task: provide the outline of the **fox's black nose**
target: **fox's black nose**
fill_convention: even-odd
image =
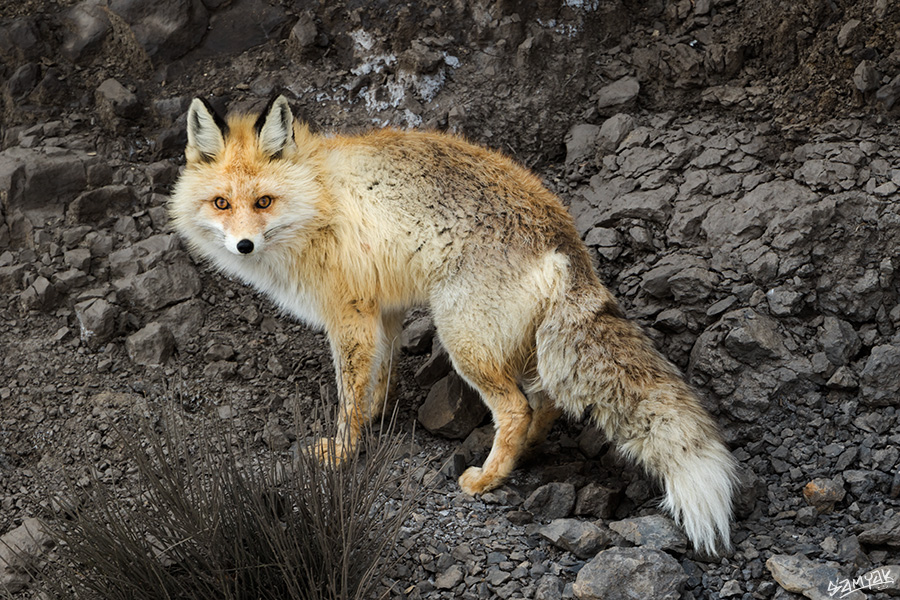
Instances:
[[[254,248],[254,245],[252,241],[248,239],[243,239],[237,242],[236,247],[239,252],[243,254],[248,254],[252,252]]]

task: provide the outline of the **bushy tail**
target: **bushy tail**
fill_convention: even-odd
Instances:
[[[716,425],[674,366],[659,354],[638,327],[625,319],[615,300],[605,288],[597,284],[580,287],[564,286],[548,305],[546,314],[536,333],[538,384],[553,397],[559,407],[578,418],[588,410],[596,423],[621,450],[663,483],[666,494],[662,504],[683,528],[695,547],[712,555],[730,548],[730,524],[735,473],[735,461],[722,441]]]

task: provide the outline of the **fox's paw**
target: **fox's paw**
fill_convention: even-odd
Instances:
[[[311,453],[322,463],[336,466],[342,464],[350,455],[349,449],[336,438],[324,437],[318,440],[310,446]]]
[[[487,475],[481,467],[470,467],[461,475],[458,481],[463,492],[472,495],[483,493],[495,488],[502,483],[502,480]]]

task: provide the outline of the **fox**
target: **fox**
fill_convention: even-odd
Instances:
[[[665,489],[661,505],[683,529],[696,549],[713,556],[729,549],[736,464],[714,421],[675,366],[661,355],[601,282],[566,207],[534,174],[505,155],[444,132],[385,128],[352,135],[319,134],[294,117],[286,97],[272,97],[261,112],[220,115],[207,100],[193,98],[187,114],[186,163],[173,188],[168,207],[171,224],[193,254],[225,274],[254,287],[287,313],[328,334],[340,404],[335,435],[314,443],[318,457],[339,463],[354,451],[364,427],[383,410],[407,309],[426,307],[456,372],[475,389],[489,408],[495,429],[492,447],[482,466],[468,466],[457,480],[462,491],[473,496],[494,489],[507,479],[524,453],[541,444],[558,417],[589,418],[623,454],[638,464]]]

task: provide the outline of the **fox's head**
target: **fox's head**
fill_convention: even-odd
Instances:
[[[190,244],[208,257],[217,260],[217,252],[224,250],[236,257],[256,257],[265,252],[268,247],[294,235],[314,220],[316,213],[316,183],[310,167],[299,160],[297,138],[309,138],[308,130],[295,122],[286,98],[280,95],[272,99],[260,115],[237,115],[224,120],[206,100],[192,100],[187,118],[186,168],[176,186],[170,206],[174,226]]]

